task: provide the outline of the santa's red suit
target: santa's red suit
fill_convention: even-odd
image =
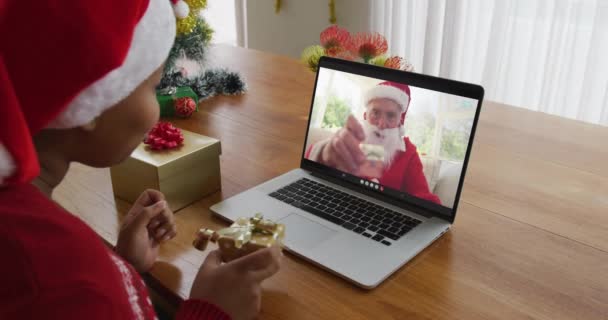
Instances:
[[[441,204],[440,199],[430,191],[426,178],[423,173],[423,169],[421,161],[414,144],[410,142],[409,138],[403,137],[406,152],[400,151],[396,152],[390,166],[384,170],[383,174],[378,181],[380,185],[404,192],[419,198],[433,202],[437,204]],[[314,148],[314,143],[307,148],[305,158],[315,161],[311,156]]]
[[[39,174],[40,168],[32,137],[45,128],[75,128],[88,123],[129,95],[165,62],[175,38],[175,17],[169,0],[148,0],[26,1],[14,0],[0,3],[0,149],[0,246],[2,258],[0,265],[0,319],[10,319],[105,320],[109,319],[130,320],[156,319],[146,288],[139,274],[124,260],[106,247],[98,235],[84,223],[57,205],[30,183]],[[229,319],[227,315],[216,306],[201,300],[186,300],[180,308],[175,319]]]

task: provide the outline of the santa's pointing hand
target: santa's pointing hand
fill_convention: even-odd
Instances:
[[[350,114],[345,126],[336,133],[324,147],[321,153],[321,162],[338,169],[346,172],[355,173],[359,171],[359,167],[367,160],[359,145],[365,140],[365,135],[362,125]]]

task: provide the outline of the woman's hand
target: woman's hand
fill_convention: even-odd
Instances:
[[[222,265],[220,252],[217,250],[210,252],[200,269],[194,281],[191,291],[190,298],[203,300],[213,303],[230,315],[233,320],[247,320],[254,319],[261,309],[261,285],[262,281],[274,275],[280,268],[282,254],[280,247],[277,246],[256,251],[252,253]]]
[[[149,189],[141,194],[125,217],[118,238],[117,244],[115,249],[118,254],[133,265],[138,272],[147,272],[152,266],[156,260],[158,255],[159,244],[176,236],[176,228],[173,213],[169,208],[163,194],[160,191]]]

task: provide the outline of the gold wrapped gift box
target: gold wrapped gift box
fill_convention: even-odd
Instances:
[[[204,228],[199,230],[193,243],[194,247],[202,251],[206,249],[209,241],[217,243],[222,255],[222,259],[226,262],[231,261],[260,249],[266,248],[275,245],[281,246],[285,233],[285,226],[263,218],[262,214],[257,214],[251,218],[238,218],[230,227],[216,231]]]
[[[133,203],[145,189],[155,189],[161,191],[165,196],[171,210],[176,211],[221,188],[219,157],[221,153],[221,146],[219,140],[187,131],[182,130],[184,139],[183,145],[177,148],[168,150],[152,150],[142,143],[137,147],[129,158],[122,163],[111,168],[111,174],[113,190],[116,197]]]
[[[365,156],[367,160],[362,163],[357,174],[358,176],[363,177],[367,179],[378,179],[383,176],[384,170],[384,147],[380,145],[370,144],[360,144],[360,147]]]

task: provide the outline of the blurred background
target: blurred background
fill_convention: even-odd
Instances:
[[[608,125],[608,62],[608,1],[604,0],[449,0],[424,1],[408,0],[334,0],[336,23],[352,32],[377,31],[387,37],[390,54],[406,57],[413,65],[417,72],[480,84],[486,89],[486,99],[520,107],[597,124]],[[214,42],[252,48],[298,58],[305,47],[319,42],[319,33],[330,24],[329,0],[297,0],[209,0],[205,16],[216,31]]]

